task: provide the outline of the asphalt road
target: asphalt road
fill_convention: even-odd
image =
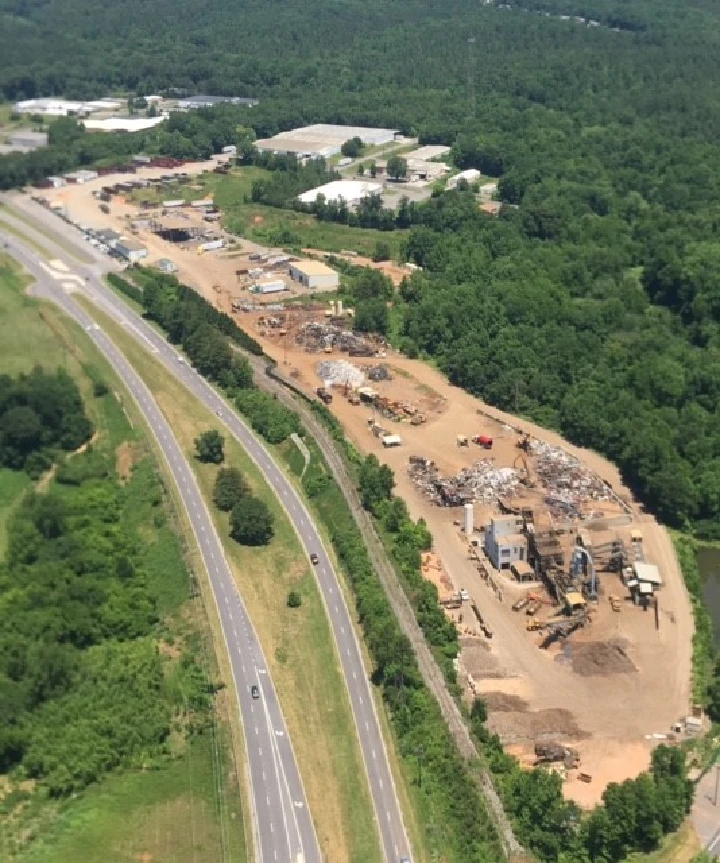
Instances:
[[[209,576],[232,668],[237,697],[242,717],[251,790],[256,859],[261,863],[321,863],[322,858],[291,744],[274,687],[257,637],[236,587],[221,544],[193,473],[172,431],[147,387],[111,340],[73,298],[71,293],[82,289],[82,281],[65,272],[61,281],[55,279],[12,237],[4,237],[9,251],[38,279],[32,294],[52,300],[82,326],[116,371],[142,412],[160,447],[180,493]],[[254,684],[259,690],[259,698],[252,698],[251,688]]]
[[[186,363],[181,361],[177,352],[171,345],[104,284],[100,276],[102,264],[82,265],[58,248],[58,258],[67,269],[67,275],[55,273],[51,278],[61,285],[75,275],[86,295],[137,339],[206,406],[218,414],[219,419],[251,456],[284,506],[308,555],[315,551],[319,558],[315,573],[331,625],[350,700],[370,789],[385,860],[389,863],[411,858],[410,848],[369,681],[364,666],[361,650],[337,575],[313,519],[300,496],[269,453],[240,418],[207,382]],[[20,249],[19,258],[34,274],[38,274],[38,263],[32,249],[20,246],[19,239],[6,235],[13,249]],[[44,220],[56,218],[39,207],[37,217]],[[18,226],[29,236],[32,232],[20,222]],[[50,229],[42,241],[53,241]],[[6,209],[2,216],[10,222],[12,216]]]

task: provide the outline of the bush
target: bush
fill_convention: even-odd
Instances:
[[[236,468],[221,468],[218,472],[214,485],[213,494],[213,500],[217,508],[223,511],[230,511],[241,499],[249,494],[249,487],[241,471]]]
[[[198,459],[204,463],[220,464],[224,459],[224,437],[216,430],[210,430],[203,433],[195,440],[196,454]]]
[[[287,601],[287,606],[290,608],[299,608],[302,603],[302,598],[299,592],[295,590],[290,590],[288,594]]]

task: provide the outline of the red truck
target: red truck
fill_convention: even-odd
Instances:
[[[493,438],[489,436],[483,435],[477,435],[472,438],[473,443],[477,444],[485,449],[491,449],[493,445]]]

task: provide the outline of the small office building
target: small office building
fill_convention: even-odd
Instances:
[[[485,531],[485,552],[495,569],[510,569],[515,562],[527,562],[527,539],[522,532],[523,526],[523,519],[517,516],[509,515],[492,518]]]

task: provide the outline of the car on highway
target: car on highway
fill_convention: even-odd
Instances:
[[[252,685],[251,688],[251,697],[254,699],[259,699],[260,695],[260,691],[258,685]]]
[[[319,561],[318,554],[314,552],[310,554],[310,560],[313,565],[317,565]]]

